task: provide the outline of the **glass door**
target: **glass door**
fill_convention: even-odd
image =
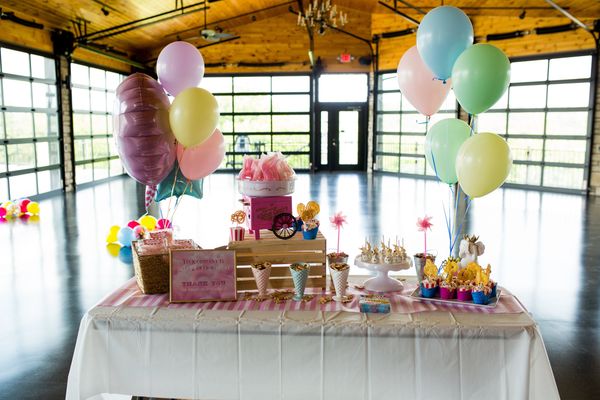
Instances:
[[[319,120],[320,132],[320,140],[318,141],[319,169],[336,170],[364,170],[366,166],[366,139],[367,135],[366,122],[366,104],[320,104]]]

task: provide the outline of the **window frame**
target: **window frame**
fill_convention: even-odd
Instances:
[[[238,171],[242,168],[243,155],[257,156],[273,148],[275,136],[304,136],[308,137],[307,151],[280,151],[283,155],[288,156],[299,155],[308,157],[308,164],[307,168],[293,167],[297,171],[307,171],[311,169],[313,140],[312,128],[313,120],[313,92],[312,77],[310,73],[303,72],[269,73],[249,73],[216,73],[206,74],[204,78],[231,78],[231,90],[227,92],[211,92],[215,96],[231,96],[232,108],[231,112],[220,112],[220,117],[231,117],[232,128],[230,132],[222,132],[226,139],[231,136],[231,145],[227,144],[224,167],[220,167],[216,172]],[[304,95],[308,96],[309,105],[307,111],[273,111],[273,97],[281,95]],[[274,131],[273,126],[273,116],[280,115],[286,116],[295,115],[308,116],[309,123],[307,131]],[[270,111],[240,112],[235,112],[235,98],[247,96],[269,96]],[[279,92],[273,91],[272,78],[284,76],[299,76],[308,78],[308,91],[293,91]],[[270,77],[270,91],[250,92],[235,92],[234,77]],[[268,116],[270,120],[270,130],[253,132],[241,130],[236,130],[235,116]],[[270,136],[270,143],[266,143],[268,148],[262,151],[239,152],[235,150],[235,139],[240,136],[246,136],[250,139],[254,136]]]
[[[120,173],[112,174],[110,164],[114,160],[121,160],[118,154],[111,155],[110,150],[111,146],[109,141],[114,140],[114,132],[112,132],[112,127],[107,124],[107,133],[103,134],[93,134],[91,129],[92,125],[92,116],[97,115],[101,115],[108,119],[108,117],[113,115],[113,111],[107,103],[107,111],[95,111],[91,110],[91,94],[93,90],[102,91],[106,94],[114,92],[106,88],[106,72],[114,73],[121,76],[121,83],[128,75],[122,71],[74,59],[69,64],[70,90],[76,89],[87,90],[90,102],[90,110],[83,111],[77,110],[72,106],[71,124],[72,124],[73,153],[74,167],[74,178],[76,187],[81,187],[124,175],[125,171],[121,165]],[[78,84],[72,82],[72,68],[74,64],[88,68],[87,69],[89,85]],[[91,158],[81,159],[77,159],[75,150],[78,140],[91,140]],[[90,134],[76,134],[74,123],[75,119],[75,115],[85,115],[89,117]],[[102,157],[95,157],[93,149],[93,141],[97,139],[106,139],[108,156]],[[105,76],[105,87],[92,86],[90,75],[91,68],[103,71]],[[84,182],[77,182],[77,167],[92,164],[92,174],[91,179]],[[104,162],[108,163],[107,171],[108,175],[96,179],[96,169],[95,164]],[[116,94],[116,86],[114,91]]]
[[[37,198],[62,191],[64,187],[64,172],[62,166],[64,162],[64,155],[62,150],[63,136],[63,130],[61,126],[61,120],[62,106],[60,98],[60,88],[58,84],[58,72],[54,56],[50,53],[20,46],[0,41],[0,48],[26,53],[29,59],[29,69],[26,76],[3,72],[1,63],[2,57],[0,53],[0,111],[3,115],[0,133],[0,146],[4,147],[5,155],[4,160],[0,160],[5,166],[5,171],[0,173],[0,179],[6,178],[7,199],[15,199],[11,189],[11,178],[25,175],[34,174],[35,178],[35,193],[26,196]],[[6,93],[4,89],[4,79],[30,83],[30,95],[31,103],[30,107],[14,106],[8,106],[3,103]],[[8,138],[6,120],[4,116],[5,112],[13,112],[31,115],[32,132],[33,136],[22,138]],[[8,145],[32,144],[34,151],[34,163],[33,167],[14,170],[9,169]],[[56,91],[56,104],[55,108],[35,107],[33,86],[34,82],[49,85],[53,85]],[[54,66],[54,80],[50,79],[33,77],[31,56],[43,57],[51,61]],[[37,136],[35,124],[35,114],[41,114],[56,117],[56,136],[52,136],[49,131],[47,136]],[[42,166],[38,166],[38,143],[56,143],[58,148],[58,161]],[[52,171],[58,171],[59,179],[58,187],[45,191],[40,191],[39,172]]]

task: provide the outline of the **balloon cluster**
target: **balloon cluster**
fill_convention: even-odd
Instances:
[[[158,219],[150,215],[145,215],[136,220],[131,220],[123,227],[116,225],[112,226],[110,229],[106,239],[107,244],[114,244],[118,243],[122,246],[131,247],[133,241],[146,237],[148,232],[158,229],[167,229],[172,228],[172,224],[170,220],[162,218]]]
[[[147,237],[148,232],[160,229],[167,229],[172,228],[172,224],[170,220],[162,218],[158,219],[150,215],[144,215],[136,220],[131,220],[123,227],[116,225],[111,227],[106,238],[107,245],[106,246],[108,253],[114,257],[118,257],[123,263],[130,264],[133,262],[133,255],[131,247],[133,241]]]
[[[510,82],[510,63],[506,55],[497,47],[487,44],[473,44],[474,36],[472,24],[466,14],[458,8],[450,6],[440,6],[425,15],[417,31],[416,46],[411,47],[400,60],[397,71],[399,86],[403,96],[421,113],[429,118],[439,110],[452,87],[456,97],[462,108],[474,117],[492,107],[505,94]],[[447,119],[434,124],[426,135],[425,154],[428,162],[440,180],[449,184],[459,183],[463,191],[472,198],[484,196],[499,187],[508,177],[512,163],[509,146],[504,139],[493,133],[475,133],[473,127],[458,119]]]
[[[135,73],[123,80],[116,90],[114,133],[120,158],[127,173],[136,180],[152,189],[150,193],[156,193],[156,186],[162,183],[170,188],[179,184],[172,178],[180,170],[185,177],[184,186],[209,175],[219,167],[225,155],[224,137],[220,131],[216,129],[219,116],[218,104],[214,96],[206,90],[198,87],[204,75],[204,61],[198,49],[187,42],[177,41],[166,46],[159,55],[156,68],[158,81],[143,73]],[[175,97],[171,105],[167,93]],[[177,193],[188,194],[181,190],[172,192],[178,197]],[[151,196],[146,202],[146,208],[152,200]],[[164,181],[171,177],[171,182]]]
[[[0,219],[5,220],[10,219],[16,217],[24,217],[39,216],[40,208],[38,202],[32,202],[30,199],[27,198],[14,201],[6,201],[0,205]]]

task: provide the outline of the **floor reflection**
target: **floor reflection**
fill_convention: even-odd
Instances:
[[[2,350],[0,354],[0,398],[14,399],[39,398],[63,398],[68,370],[80,319],[84,312],[107,293],[132,276],[132,266],[121,261],[128,255],[109,252],[104,243],[111,225],[123,225],[143,213],[143,189],[125,178],[81,190],[74,194],[42,200],[40,220],[12,221],[0,225],[0,305]],[[598,330],[600,262],[600,200],[576,196],[507,189],[473,201],[465,223],[465,232],[479,235],[487,247],[481,263],[491,263],[495,279],[518,295],[540,324],[563,398],[592,398],[600,396],[600,334]],[[423,250],[423,238],[416,226],[417,217],[433,215],[434,229],[428,236],[428,246],[442,258],[450,251],[444,212],[450,197],[449,187],[435,182],[383,175],[341,174],[299,175],[293,204],[315,200],[321,204],[321,228],[329,239],[328,248],[335,248],[335,230],[328,222],[328,217],[339,210],[348,216],[348,223],[341,233],[341,249],[354,256],[365,238],[402,238],[410,254]],[[234,177],[227,174],[216,174],[205,180],[205,199],[183,198],[174,215],[175,234],[182,238],[193,238],[206,249],[227,243],[230,213],[240,208]],[[161,213],[173,212],[174,203],[163,202]],[[352,273],[361,274],[362,270],[354,268]]]

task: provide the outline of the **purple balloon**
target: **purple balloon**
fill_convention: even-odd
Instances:
[[[114,135],[119,155],[125,169],[129,175],[142,184],[150,186],[154,186],[161,182],[169,173],[173,166],[176,156],[176,142],[170,128],[168,111],[170,106],[169,100],[159,83],[146,74],[140,73],[135,73],[126,78],[117,88],[116,93],[114,119]]]
[[[191,44],[183,41],[176,41],[163,48],[158,57],[156,67],[159,82],[168,93],[175,97],[182,91],[191,87],[197,87],[201,81],[204,74],[205,67],[203,58],[199,50]]]

